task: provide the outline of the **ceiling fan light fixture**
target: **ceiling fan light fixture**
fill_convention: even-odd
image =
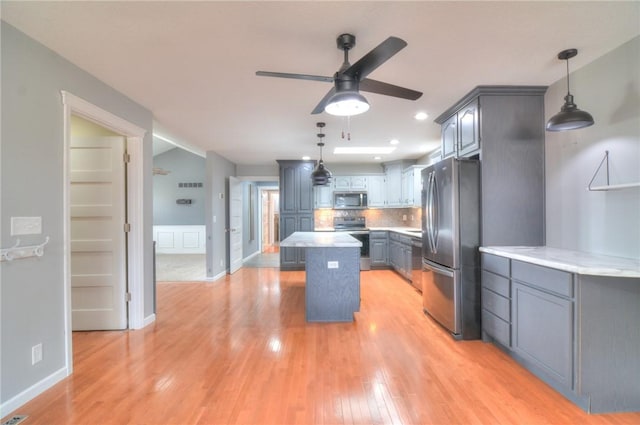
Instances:
[[[558,59],[562,60],[566,60],[567,72],[567,94],[564,98],[565,102],[559,113],[550,118],[546,125],[546,131],[561,131],[572,130],[587,127],[594,124],[594,119],[588,112],[580,110],[574,102],[573,97],[570,92],[569,79],[569,71],[568,60],[577,55],[577,49],[568,49],[558,53]]]
[[[365,97],[356,91],[346,91],[337,93],[333,96],[325,107],[325,112],[331,115],[338,116],[352,116],[361,114],[369,110],[370,106]]]

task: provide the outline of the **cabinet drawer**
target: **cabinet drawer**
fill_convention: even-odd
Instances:
[[[482,256],[482,268],[497,274],[504,276],[509,276],[509,259],[504,257],[483,253]]]
[[[570,273],[537,265],[514,260],[512,263],[512,278],[526,284],[540,288],[567,297],[573,297],[573,275]]]
[[[510,284],[509,279],[484,270],[482,270],[482,287],[488,289],[505,297],[510,298]]]
[[[370,231],[370,239],[387,239],[388,236],[387,231]]]
[[[482,314],[482,327],[484,332],[492,336],[498,342],[507,347],[511,347],[510,332],[510,324],[489,312],[483,309]]]
[[[494,314],[505,321],[510,322],[510,300],[486,289],[482,289],[482,308]]]

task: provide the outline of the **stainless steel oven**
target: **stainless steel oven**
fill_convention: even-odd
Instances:
[[[334,217],[334,227],[335,231],[339,231],[346,232],[353,237],[362,243],[362,247],[360,249],[360,270],[370,270],[369,240],[370,238],[369,231],[366,227],[365,217]]]

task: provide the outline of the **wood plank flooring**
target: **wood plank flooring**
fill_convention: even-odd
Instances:
[[[16,411],[30,416],[24,425],[51,424],[640,424],[640,413],[587,415],[494,347],[479,341],[456,341],[422,313],[420,295],[391,270],[362,272],[362,305],[354,323],[310,324],[304,320],[304,272],[281,272],[277,269],[244,269],[217,282],[169,283],[158,284],[158,319],[153,325],[138,331],[73,333],[75,374]]]

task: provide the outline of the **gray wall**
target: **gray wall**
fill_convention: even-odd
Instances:
[[[571,131],[546,133],[546,238],[548,246],[632,258],[640,258],[640,187],[602,192],[589,192],[587,187],[606,151],[609,150],[611,184],[640,182],[640,36],[636,38],[570,74],[571,91],[579,108],[592,114],[595,121],[594,126]],[[545,113],[547,120],[560,110],[566,92],[566,77],[550,86],[545,96]],[[563,65],[558,65],[558,72],[563,73],[565,69]],[[596,184],[605,184],[601,174]]]
[[[229,227],[228,218],[229,214],[228,210],[229,182],[228,176],[236,176],[236,165],[213,151],[208,151],[206,161],[205,204],[205,219],[207,239],[207,277],[211,278],[225,272],[229,263],[229,256],[227,251],[228,241],[228,235],[224,230]]]
[[[43,257],[1,263],[0,315],[1,321],[0,402],[4,403],[35,384],[65,368],[63,244],[63,156],[64,152],[63,119],[63,107],[60,91],[65,90],[148,131],[144,141],[144,175],[149,177],[144,189],[145,244],[152,247],[152,219],[151,154],[152,113],[4,22],[1,22],[1,103],[1,241],[2,247],[11,246],[15,240],[10,237],[10,216],[42,216],[43,236],[21,237],[22,244],[39,243],[45,235],[51,237]],[[152,249],[145,253],[145,317],[153,313]],[[35,366],[31,366],[31,346],[43,342],[43,361]]]
[[[153,205],[154,225],[205,225],[205,192],[204,183],[206,179],[206,162],[204,158],[179,148],[175,148],[153,157],[154,167],[158,167],[171,172],[166,175],[153,175]],[[203,187],[179,187],[179,183],[202,183]],[[191,199],[193,204],[177,204],[176,199]]]

